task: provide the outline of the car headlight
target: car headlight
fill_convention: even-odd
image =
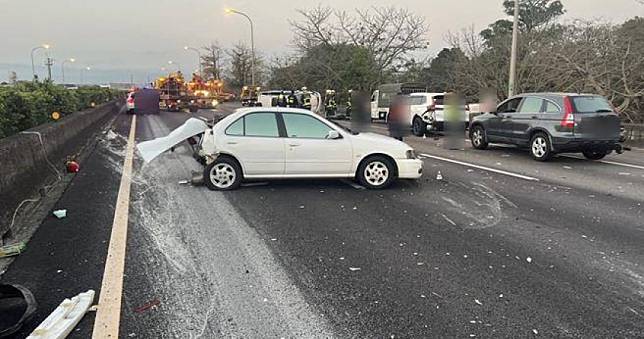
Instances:
[[[415,159],[417,158],[414,150],[412,148],[411,150],[407,150],[406,153],[406,158],[409,159]]]

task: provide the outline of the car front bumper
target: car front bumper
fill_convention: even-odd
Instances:
[[[402,179],[417,179],[422,176],[423,168],[423,161],[419,159],[396,159],[398,170],[398,177]]]

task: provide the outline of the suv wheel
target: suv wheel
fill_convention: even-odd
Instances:
[[[388,187],[394,178],[394,166],[389,159],[381,156],[371,156],[362,162],[358,169],[357,178],[362,185],[370,189],[380,189]]]
[[[530,151],[531,155],[535,160],[540,161],[545,161],[549,160],[552,155],[551,146],[549,139],[547,135],[543,133],[536,133],[532,138],[530,144]]]
[[[607,154],[607,152],[605,151],[586,151],[582,152],[584,156],[585,157],[590,160],[600,160],[604,158]]]
[[[470,139],[473,146],[476,149],[482,150],[487,148],[488,144],[488,143],[485,131],[482,126],[478,125],[477,125],[472,128],[472,130],[470,133]]]
[[[237,162],[232,159],[225,157],[219,158],[205,167],[203,176],[205,185],[211,190],[216,190],[221,191],[237,189],[240,186],[242,178],[242,172]]]
[[[412,133],[416,136],[420,137],[424,135],[426,135],[425,134],[427,130],[427,125],[419,116],[415,116],[413,120],[412,127]]]

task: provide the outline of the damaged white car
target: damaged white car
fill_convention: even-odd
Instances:
[[[240,109],[221,120],[211,128],[206,129],[196,148],[197,155],[205,160],[204,182],[207,187],[213,190],[231,190],[237,188],[244,179],[326,178],[354,178],[365,187],[373,189],[386,188],[394,179],[416,179],[422,176],[423,162],[417,158],[413,149],[403,142],[381,135],[370,133],[354,133],[343,129],[323,118],[309,111],[301,109],[256,107]],[[192,126],[199,125],[193,121]],[[182,136],[190,133],[185,131]],[[200,129],[195,127],[193,131]]]

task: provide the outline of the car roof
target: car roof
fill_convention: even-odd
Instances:
[[[601,96],[597,94],[585,93],[563,92],[526,92],[528,93],[523,93],[513,96],[512,98],[520,97],[525,96],[541,96],[554,97],[575,96]]]

